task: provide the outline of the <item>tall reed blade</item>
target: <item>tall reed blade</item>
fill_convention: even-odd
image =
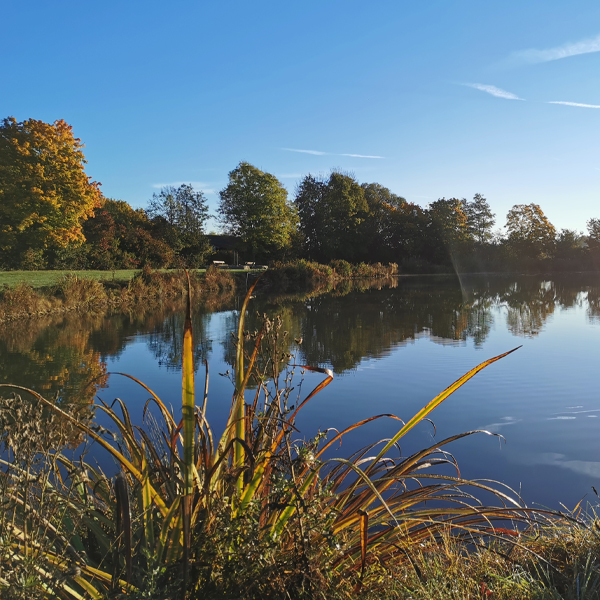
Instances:
[[[189,552],[191,540],[191,517],[194,486],[193,470],[194,464],[195,420],[194,414],[195,408],[195,398],[193,352],[192,324],[191,315],[191,287],[188,273],[186,269],[188,289],[186,312],[184,331],[182,367],[182,409],[183,431],[183,458],[184,480],[182,511],[184,542],[184,578],[187,578],[187,570],[189,562]]]
[[[239,473],[236,483],[236,487],[240,496],[243,490],[243,469],[245,457],[243,443],[245,439],[244,383],[245,379],[244,366],[244,336],[245,316],[247,308],[253,292],[260,278],[259,276],[252,285],[247,293],[241,308],[238,329],[236,353],[235,378],[235,396],[233,413],[235,422],[235,436],[240,442],[235,444],[234,449],[234,467]]]
[[[388,451],[394,444],[417,424],[425,418],[440,404],[465,383],[479,372],[491,364],[505,357],[519,349],[521,345],[516,348],[487,360],[472,369],[452,384],[432,400],[401,428],[401,430],[392,438],[387,443],[382,449],[366,471],[367,474]]]

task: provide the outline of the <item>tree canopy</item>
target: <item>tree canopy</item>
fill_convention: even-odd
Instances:
[[[300,228],[305,240],[305,247],[310,257],[319,260],[343,259],[353,261],[360,257],[362,250],[360,226],[364,221],[368,211],[368,206],[364,190],[353,176],[333,170],[328,179],[319,178],[309,174],[305,177],[297,188],[295,202],[300,220]]]
[[[204,228],[209,215],[207,201],[202,191],[195,191],[191,184],[183,184],[178,187],[170,186],[163,187],[159,193],[155,193],[150,201],[147,213],[151,217],[160,237],[177,253],[184,264],[191,267],[198,267],[203,263],[205,257],[209,251],[209,245],[206,238]]]
[[[0,127],[0,262],[12,265],[18,264],[23,254],[30,249],[44,251],[83,243],[82,223],[100,205],[102,196],[97,182],[91,181],[84,171],[85,160],[80,139],[74,137],[71,126],[61,119],[51,125],[35,119],[18,122],[12,117],[4,118]]]
[[[534,258],[542,258],[550,256],[553,252],[556,233],[555,227],[547,219],[539,205],[532,203],[528,205],[514,205],[507,215],[506,228],[508,232],[508,241],[516,252]]]
[[[470,235],[478,242],[482,244],[490,241],[492,237],[491,229],[495,223],[495,216],[490,207],[485,197],[478,193],[474,195],[472,202],[468,202],[463,199],[463,209],[467,217],[467,225]]]
[[[220,193],[219,218],[227,234],[241,237],[248,253],[253,260],[266,258],[269,253],[284,251],[291,246],[297,223],[296,212],[287,199],[287,191],[274,175],[262,171],[247,162],[240,162],[238,166],[229,173],[229,183]]]

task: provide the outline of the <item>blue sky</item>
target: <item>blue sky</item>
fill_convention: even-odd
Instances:
[[[228,174],[242,159],[277,176],[292,195],[300,177],[337,168],[353,172],[360,182],[378,182],[421,206],[441,197],[471,198],[477,192],[487,197],[501,227],[512,204],[538,203],[555,227],[585,230],[586,219],[600,216],[600,4],[597,0],[564,2],[555,0],[487,2],[477,1],[263,1],[159,1],[98,2],[6,0],[2,7],[0,117],[35,118],[50,122],[63,117],[86,145],[87,173],[102,184],[103,194],[142,208],[163,184],[191,183],[205,192],[214,213]]]

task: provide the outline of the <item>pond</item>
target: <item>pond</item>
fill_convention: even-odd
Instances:
[[[456,379],[484,360],[521,345],[517,351],[482,371],[431,413],[433,424],[422,422],[401,444],[404,455],[460,432],[481,429],[500,434],[502,438],[477,433],[447,446],[459,464],[461,477],[498,480],[516,490],[530,506],[573,509],[580,500],[596,504],[600,481],[600,281],[598,274],[578,274],[567,277],[405,277],[386,282],[345,282],[327,293],[279,296],[257,292],[248,314],[248,328],[259,327],[257,313],[280,314],[295,363],[328,367],[334,371],[334,381],[305,406],[297,422],[299,437],[312,438],[319,430],[343,428],[376,414],[391,413],[406,421]],[[85,410],[95,397],[110,403],[119,396],[139,422],[148,394],[131,380],[107,373],[124,372],[139,378],[176,410],[181,401],[180,371],[183,319],[181,304],[154,311],[120,314],[73,315],[9,324],[0,328],[0,382],[28,386],[65,405],[77,405]],[[234,388],[227,374],[235,355],[231,335],[236,326],[242,297],[230,297],[211,306],[195,306],[193,318],[197,393],[204,391],[204,359],[209,365],[208,418],[217,434],[223,429]],[[351,434],[335,452],[346,457],[363,446],[396,433],[398,421],[379,419]],[[302,388],[303,395],[323,377],[309,372]]]

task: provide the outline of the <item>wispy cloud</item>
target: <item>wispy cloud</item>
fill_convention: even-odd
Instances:
[[[571,102],[563,101],[549,101],[546,103],[552,104],[556,104],[569,106],[587,108],[600,109],[600,105],[588,104]]]
[[[323,155],[327,155],[328,153],[320,151],[312,150],[295,149],[291,148],[282,148],[282,150],[307,154],[320,156]]]
[[[538,49],[530,49],[514,52],[504,62],[511,64],[534,64],[558,60],[578,55],[596,52],[600,52],[600,35],[593,38],[586,39],[576,42],[570,42],[553,48],[540,50]]]
[[[476,83],[466,83],[465,86],[473,88],[487,93],[500,98],[510,100],[525,100],[512,93],[497,87],[493,85],[488,85]]]
[[[216,190],[210,187],[210,185],[204,182],[198,181],[176,181],[174,182],[162,183],[158,183],[152,184],[152,188],[159,189],[166,187],[178,187],[184,184],[188,184],[192,186],[195,190],[200,190],[205,193],[210,194],[216,193]]]
[[[360,158],[379,159],[383,159],[384,157],[383,156],[373,155],[350,154],[349,154],[344,154],[339,155],[342,156]]]
[[[357,158],[378,159],[384,159],[385,157],[377,155],[367,155],[348,153],[332,153],[320,151],[288,148],[282,148],[282,150],[286,151],[302,153],[319,156],[341,156]]]

